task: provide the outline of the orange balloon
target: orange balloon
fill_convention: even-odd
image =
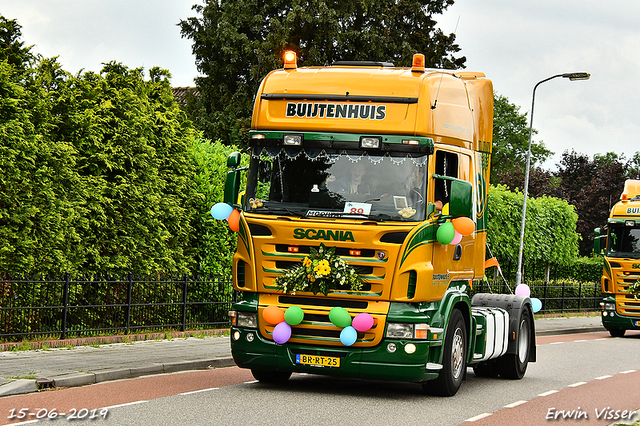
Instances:
[[[475,230],[475,224],[470,218],[466,217],[459,217],[452,220],[453,225],[455,230],[459,233],[466,236],[472,234]]]
[[[276,306],[271,305],[267,307],[267,308],[263,310],[262,315],[265,321],[270,324],[276,325],[284,321],[285,321],[285,312],[281,309]]]
[[[240,211],[236,209],[233,209],[232,213],[230,215],[227,220],[230,228],[232,231],[237,232],[239,231]]]

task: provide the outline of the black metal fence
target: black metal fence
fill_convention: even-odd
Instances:
[[[544,280],[526,282],[531,291],[531,296],[540,299],[542,303],[542,310],[538,313],[568,313],[575,312],[596,311],[600,310],[599,304],[602,300],[602,296],[600,283],[586,282],[585,283],[572,280],[563,280],[551,281],[545,284]],[[473,286],[472,294],[485,292],[494,293],[503,293],[510,294],[515,290],[512,284],[508,284],[503,281],[496,281],[490,280],[487,282],[481,281]]]
[[[108,332],[129,334],[132,330],[178,330],[229,327],[228,312],[232,302],[233,293],[229,277],[207,277],[191,276],[187,274],[169,277],[163,276],[150,276],[140,277],[129,274],[125,276],[75,277],[66,274],[58,277],[42,277],[3,276],[0,280],[0,339],[11,340],[18,338],[60,338],[75,337]]]
[[[153,331],[216,328],[226,328],[230,326],[227,313],[230,309],[234,295],[229,278],[218,276],[208,277],[192,276],[187,274],[169,277],[141,277],[130,275],[122,277],[73,277],[66,274],[58,277],[30,277],[6,276],[0,279],[0,339],[5,340],[40,337],[45,338],[61,338],[86,336],[111,332],[128,334],[132,331],[141,330]],[[531,296],[539,298],[543,304],[540,313],[598,311],[601,295],[599,283],[582,283],[572,280],[559,280],[554,282],[532,281],[527,283],[531,289]],[[480,292],[512,293],[513,288],[503,281],[475,282],[471,295]]]

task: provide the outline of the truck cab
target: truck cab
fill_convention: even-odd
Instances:
[[[233,264],[233,282],[242,299],[232,309],[231,351],[237,366],[250,369],[259,381],[283,381],[294,372],[383,380],[419,382],[427,392],[450,396],[456,393],[470,365],[481,375],[496,374],[521,379],[529,361],[535,361],[534,322],[529,298],[512,295],[478,295],[471,301],[466,289],[484,276],[486,233],[486,206],[492,137],[493,91],[491,81],[478,72],[424,69],[424,55],[415,55],[412,67],[403,68],[384,63],[340,63],[324,67],[298,67],[292,51],[290,59],[285,59],[284,69],[273,71],[262,81],[255,100],[250,133],[250,158],[246,189],[240,192],[237,155],[231,160],[224,201],[239,211],[238,245]]]
[[[640,180],[627,180],[619,201],[612,208],[607,224],[604,229],[595,229],[594,250],[596,254],[603,254],[604,265],[601,286],[604,298],[601,304],[603,326],[615,337],[622,337],[627,330],[640,330]]]

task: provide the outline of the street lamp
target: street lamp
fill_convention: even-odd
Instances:
[[[588,80],[590,77],[590,73],[580,72],[568,73],[555,75],[538,82],[534,87],[533,91],[531,111],[530,114],[530,122],[528,146],[527,159],[525,174],[524,191],[521,228],[519,245],[518,264],[516,275],[516,286],[522,283],[522,272],[523,246],[525,230],[526,212],[528,189],[530,167],[531,153],[532,132],[533,116],[536,90],[539,85],[552,79],[560,77],[567,78],[571,81],[582,80]]]

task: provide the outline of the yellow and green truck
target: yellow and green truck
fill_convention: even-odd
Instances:
[[[245,188],[241,188],[241,153],[230,154],[224,203],[235,209],[228,222],[239,234],[233,262],[233,285],[240,298],[232,307],[231,350],[237,366],[250,369],[257,380],[268,382],[287,381],[294,371],[332,376],[420,383],[426,392],[450,397],[456,393],[471,366],[477,375],[520,379],[536,356],[533,315],[530,298],[519,295],[479,294],[470,299],[468,289],[484,276],[486,237],[486,206],[492,144],[493,84],[480,72],[425,69],[424,56],[416,53],[411,68],[378,62],[340,62],[321,67],[298,67],[295,52],[286,52],[283,69],[274,70],[263,79],[256,96],[250,131],[250,155]]]
[[[604,254],[604,266],[601,281],[602,292],[604,297],[601,303],[603,325],[613,337],[622,337],[627,330],[640,330],[640,180],[627,180],[619,200],[613,207],[604,230],[600,228],[595,229],[594,249],[595,253]]]

